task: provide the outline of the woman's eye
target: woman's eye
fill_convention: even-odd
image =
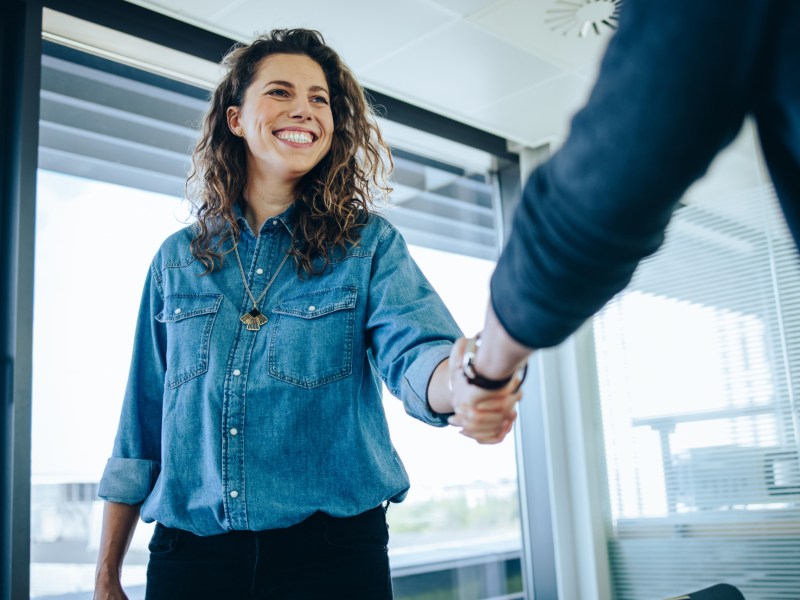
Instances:
[[[316,96],[312,98],[312,102],[324,104],[328,104],[328,102],[327,98],[320,96]]]
[[[266,94],[280,97],[288,97],[288,93],[286,90],[280,89],[274,89],[269,91]]]

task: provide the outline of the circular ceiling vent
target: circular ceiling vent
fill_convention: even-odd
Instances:
[[[565,36],[572,35],[579,37],[585,37],[593,33],[599,36],[608,30],[617,30],[619,11],[622,0],[556,0],[552,8],[548,9],[545,21],[552,31],[561,33]]]

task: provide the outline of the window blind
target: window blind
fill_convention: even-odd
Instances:
[[[608,550],[616,599],[666,598],[723,581],[739,586],[748,600],[800,598],[800,409],[800,261],[771,187],[764,185],[741,193],[697,201],[676,210],[662,249],[641,264],[628,288],[609,303],[593,320],[610,510]]]

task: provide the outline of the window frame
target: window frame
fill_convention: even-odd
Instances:
[[[4,134],[0,143],[0,163],[3,169],[0,202],[0,230],[2,242],[0,271],[3,299],[0,329],[4,355],[0,381],[3,396],[0,414],[0,455],[3,459],[2,480],[2,522],[0,526],[0,544],[3,570],[0,579],[0,598],[20,598],[29,596],[29,551],[31,446],[30,442],[31,400],[33,264],[35,220],[36,172],[38,145],[39,93],[41,46],[41,5],[39,1],[24,2],[17,0],[3,4],[2,12],[2,62],[0,66],[0,104]]]

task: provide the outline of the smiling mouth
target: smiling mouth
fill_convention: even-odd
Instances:
[[[301,131],[280,131],[273,133],[277,138],[284,141],[301,144],[310,144],[314,142],[316,138],[314,135],[309,132]]]

